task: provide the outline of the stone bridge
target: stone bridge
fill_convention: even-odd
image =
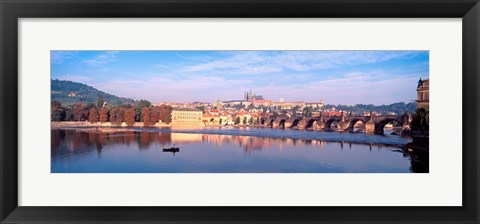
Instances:
[[[265,127],[285,129],[286,128],[296,129],[317,130],[334,131],[332,130],[343,131],[348,131],[353,132],[356,124],[360,122],[365,125],[365,132],[368,133],[383,134],[385,125],[389,123],[396,123],[402,126],[402,131],[410,130],[410,123],[411,119],[409,115],[405,113],[405,114],[397,116],[372,116],[361,116],[356,115],[350,116],[345,116],[342,112],[342,116],[329,116],[307,117],[284,117],[280,116],[275,118],[266,118],[262,119],[263,123],[262,123]]]

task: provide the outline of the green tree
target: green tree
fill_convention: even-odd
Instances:
[[[239,124],[241,120],[239,116],[237,116],[235,122],[235,124]]]
[[[247,123],[247,119],[246,115],[243,119],[243,125],[246,125]]]
[[[427,132],[429,131],[429,110],[424,108],[418,108],[412,115],[412,120],[410,124],[410,127],[412,131]]]
[[[60,103],[56,101],[52,101],[51,104],[51,121],[65,121],[66,115],[65,108],[62,107]]]
[[[220,126],[221,125],[223,121],[220,117],[219,122]]]
[[[250,117],[250,119],[249,123],[252,124],[254,123],[254,118],[252,117]]]
[[[67,106],[63,109],[65,109],[65,119],[63,120],[68,121],[74,121],[74,105],[69,105],[71,106]]]
[[[203,112],[204,112],[205,108],[205,106],[197,106],[199,107],[195,107]]]
[[[303,110],[302,116],[305,117],[310,117],[312,113],[312,107],[305,107]]]
[[[136,121],[143,121],[141,116],[143,108],[145,107],[149,108],[151,106],[151,102],[150,102],[147,100],[140,100],[136,105],[135,109],[136,111]]]
[[[93,103],[89,103],[85,106],[85,110],[89,113],[89,112],[92,108],[96,108],[96,105]],[[98,113],[98,110],[97,111]]]
[[[103,96],[99,96],[97,102],[97,109],[100,110],[104,105],[104,100]]]
[[[296,117],[296,114],[300,107],[298,105],[292,108],[293,116]]]

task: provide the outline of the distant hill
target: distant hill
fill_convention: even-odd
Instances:
[[[96,89],[90,86],[80,83],[70,81],[51,79],[51,100],[60,102],[63,105],[70,105],[74,104],[78,102],[89,103],[95,103],[96,105],[99,96],[103,96],[105,102],[115,105],[126,104],[133,104],[135,100],[112,95]]]

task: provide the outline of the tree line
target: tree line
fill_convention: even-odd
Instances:
[[[410,124],[411,130],[414,131],[422,133],[428,133],[429,131],[429,112],[428,108],[418,108],[412,115],[412,120]]]
[[[378,112],[384,114],[391,112],[393,112],[397,114],[402,114],[406,112],[410,114],[416,111],[417,107],[416,108],[416,103],[412,102],[408,103],[400,102],[396,103],[394,103],[387,105],[382,105],[376,106],[372,104],[363,104],[349,105],[351,106],[345,105],[333,105],[327,104],[322,107],[322,109],[331,109],[335,108],[338,111],[344,111],[351,112],[357,114],[363,114],[363,112],[373,111]]]
[[[78,102],[72,105],[68,105],[62,106],[61,102],[53,101],[51,103],[51,121],[88,121],[91,123],[101,122],[102,123],[109,122],[114,125],[121,125],[123,121],[129,126],[133,126],[135,122],[144,122],[144,126],[150,126],[160,121],[164,123],[170,123],[171,119],[172,107],[167,105],[153,106],[149,101],[141,100],[134,104],[110,105],[105,104],[102,97],[99,97],[97,104],[91,103],[84,103]]]

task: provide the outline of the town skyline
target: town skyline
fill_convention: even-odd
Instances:
[[[429,79],[429,58],[428,51],[51,51],[51,79],[68,80],[86,84],[105,92],[122,97],[148,100],[153,103],[174,102],[180,103],[225,101],[232,100],[241,100],[245,92],[250,90],[273,101],[295,101],[318,102],[323,99],[326,104],[340,104],[344,105],[367,104],[379,105],[400,102],[410,103],[415,99],[416,84],[419,78]]]

